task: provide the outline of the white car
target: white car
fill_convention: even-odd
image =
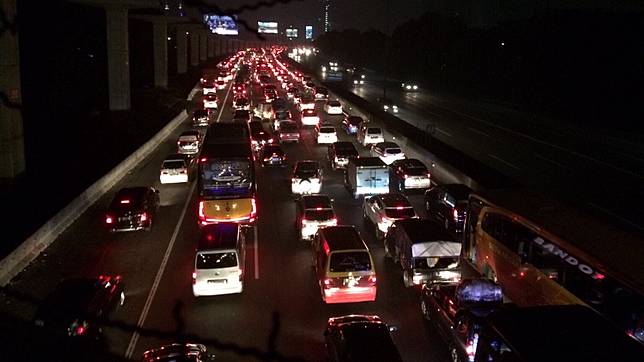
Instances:
[[[385,164],[389,165],[393,162],[397,160],[405,159],[406,157],[404,153],[400,147],[396,143],[392,142],[382,142],[373,145],[371,149],[371,157],[379,157]]]
[[[226,87],[226,82],[223,80],[218,80],[216,83],[216,88],[219,90],[224,90]]]
[[[363,215],[364,219],[369,221],[376,226],[376,233],[378,238],[382,237],[393,223],[397,220],[412,218],[418,218],[413,207],[409,201],[404,195],[397,193],[389,193],[370,196],[364,198],[363,207]]]
[[[335,127],[327,125],[323,125],[316,127],[316,132],[317,136],[316,140],[317,144],[330,144],[334,143],[338,141],[337,133]]]
[[[198,153],[201,145],[201,135],[198,131],[194,130],[195,131],[186,131],[182,133],[179,137],[177,141],[177,153],[182,154],[186,154],[193,155]]]
[[[216,84],[216,82],[205,82],[202,89],[203,90],[203,94],[206,95],[212,93],[216,93],[217,89]]]
[[[218,102],[219,100],[216,94],[211,93],[206,95],[203,98],[203,108],[217,109],[218,107]]]
[[[370,145],[379,143],[384,142],[384,137],[382,129],[378,127],[372,127],[364,126],[359,130],[357,138],[359,143],[366,147]]]
[[[186,157],[180,154],[171,155],[166,157],[162,164],[160,171],[160,184],[187,183],[189,180],[188,171],[189,173],[189,163],[186,159]]]
[[[340,102],[336,100],[337,101],[327,101],[324,107],[325,111],[328,115],[342,115],[343,111],[342,106]]]
[[[330,226],[336,226],[338,222],[334,211],[332,201],[328,195],[303,195],[297,203],[296,227],[300,229],[300,240],[307,240],[313,239],[319,228]]]
[[[301,99],[298,105],[301,112],[302,111],[308,109],[315,109],[315,103],[313,99],[307,98],[301,98]]]
[[[291,179],[291,190],[293,194],[315,194],[320,193],[322,181],[322,170],[318,161],[310,160],[305,160],[303,161],[297,161]]]
[[[314,109],[307,109],[302,112],[301,122],[303,126],[316,126],[320,123],[320,118],[317,113]]]

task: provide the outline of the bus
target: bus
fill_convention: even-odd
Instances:
[[[587,305],[607,317],[640,342],[644,344],[644,240],[612,226],[592,216],[532,191],[518,189],[490,190],[483,194],[473,194],[469,197],[461,258],[478,272],[502,285],[506,296],[514,303],[520,306],[556,305],[578,304]]]
[[[246,124],[216,123],[210,126],[206,134],[198,162],[198,222],[200,226],[222,222],[235,222],[247,224],[255,223],[257,216],[255,170],[248,129]]]

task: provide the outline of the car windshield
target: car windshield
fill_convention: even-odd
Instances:
[[[371,260],[368,251],[350,251],[348,252],[334,252],[331,256],[329,268],[330,272],[339,272],[362,271],[369,271],[372,269]]]
[[[240,191],[239,188],[243,188],[250,189],[252,182],[251,165],[249,160],[226,160],[210,159],[202,163],[202,185],[203,189],[208,191],[208,195],[213,196],[225,196],[230,192],[234,193]]]
[[[197,269],[216,269],[234,267],[238,266],[237,260],[237,256],[236,252],[225,252],[223,253],[200,253],[197,255],[196,266]]]
[[[185,162],[181,160],[174,160],[170,161],[164,161],[162,167],[165,169],[176,169],[185,168]]]
[[[458,267],[458,255],[453,257],[425,257],[413,258],[413,264],[415,269],[452,269]]]
[[[386,208],[385,211],[387,217],[392,218],[409,218],[415,216],[415,213],[413,207],[405,207],[401,208],[395,207],[391,207],[393,208]]]

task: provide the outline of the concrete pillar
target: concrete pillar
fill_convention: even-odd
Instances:
[[[213,58],[215,55],[215,40],[214,35],[210,34],[208,34],[207,39],[207,57],[209,58]]]
[[[154,74],[155,86],[160,87],[167,87],[168,83],[168,67],[167,26],[167,22],[163,20],[153,21],[153,36]]]
[[[187,40],[186,29],[181,26],[177,26],[176,35],[176,46],[177,56],[176,54],[177,72],[179,74],[185,74],[187,71]]]
[[[0,92],[7,97],[10,104],[8,105],[0,101],[0,179],[9,181],[24,173],[25,169],[23,121],[19,107],[21,102],[20,63],[19,58],[18,35],[9,31],[0,34]],[[8,21],[13,22],[16,18],[16,0],[0,0],[0,8]]]
[[[208,33],[205,31],[200,31],[198,32],[199,38],[199,58],[201,62],[203,62],[208,59],[207,58],[207,41]]]
[[[223,54],[222,41],[221,37],[217,36],[216,35],[214,40],[215,42],[215,56],[220,56]]]
[[[191,29],[189,33],[190,43],[190,65],[193,66],[197,66],[199,63],[199,37],[198,32],[193,29]]]
[[[129,62],[128,33],[128,9],[119,7],[106,7],[106,16],[107,47],[108,69],[109,105],[110,110],[129,110],[131,105],[130,102],[130,85]]]

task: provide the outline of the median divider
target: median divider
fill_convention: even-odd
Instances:
[[[11,253],[0,261],[0,286],[5,286],[34,260],[50,245],[90,207],[138,165],[144,160],[182,124],[189,118],[185,110],[176,116],[162,129],[154,136],[137,150],[106,174],[95,182],[36,231]],[[194,89],[188,98],[195,94]]]

